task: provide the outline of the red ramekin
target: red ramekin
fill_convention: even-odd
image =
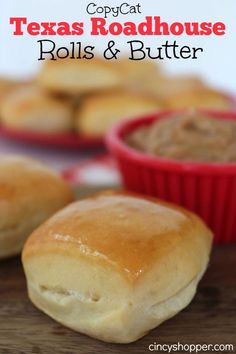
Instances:
[[[213,231],[216,243],[223,243],[236,242],[236,163],[208,163],[181,161],[161,158],[143,153],[130,147],[123,141],[123,137],[130,133],[137,128],[150,124],[154,121],[161,119],[165,119],[178,113],[177,112],[159,112],[154,115],[120,122],[111,129],[106,137],[106,141],[108,148],[118,163],[125,188],[131,191],[147,194],[181,205],[201,216]],[[199,111],[213,118],[226,119],[236,119],[236,112]]]

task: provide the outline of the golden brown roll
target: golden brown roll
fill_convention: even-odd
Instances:
[[[166,104],[168,108],[175,109],[195,108],[204,109],[228,110],[229,110],[232,103],[230,101],[229,97],[227,97],[219,91],[206,87],[197,87],[192,89],[175,92],[175,94],[171,95],[167,98]]]
[[[54,172],[42,164],[31,159],[18,156],[7,156],[5,157],[0,157],[0,258],[4,258],[10,256],[15,255],[20,252],[26,239],[32,231],[50,216],[73,200],[73,195],[68,185]]]
[[[39,75],[38,80],[39,85],[48,90],[65,94],[74,95],[80,95],[89,92],[98,90],[111,89],[122,86],[123,82],[121,75],[115,68],[115,67],[104,60],[100,59],[84,60],[77,60],[67,59],[69,60],[46,61]]]
[[[55,97],[49,95],[34,85],[27,85],[16,89],[5,97],[0,109],[0,113],[3,125],[9,128],[40,132],[56,133],[67,132],[73,129],[73,110],[71,105],[65,100]]]
[[[3,77],[0,77],[0,122],[2,125],[1,116],[1,106],[4,101],[5,97],[16,88],[19,84],[19,82]]]
[[[99,136],[104,134],[113,124],[121,120],[134,117],[153,113],[161,109],[161,104],[156,100],[142,96],[125,92],[116,91],[108,93],[107,92],[86,97],[82,102],[76,113],[76,127],[77,131],[87,135],[95,135]]]
[[[7,95],[20,85],[24,85],[28,83],[24,82],[21,82],[13,80],[8,78],[0,77],[0,106],[4,100],[6,96]]]
[[[166,108],[171,109],[201,108],[204,109],[229,109],[231,104],[230,99],[221,92],[208,87],[199,77],[192,75],[177,75],[173,76],[160,76],[155,79],[143,82],[142,91],[151,97],[156,97],[162,100],[165,104]]]
[[[195,215],[184,209],[156,199],[122,192],[104,192],[74,203],[56,214],[31,234],[24,247],[22,258],[28,286],[29,297],[37,307],[59,322],[75,330],[108,342],[126,343],[134,341],[143,336],[150,330],[177,313],[189,304],[195,294],[197,285],[207,267],[212,239],[212,234],[202,221]]]
[[[176,95],[179,95],[184,98],[184,94],[189,92],[194,92],[203,88],[204,90],[204,82],[199,77],[192,75],[185,75],[163,76],[160,75],[159,77],[154,77],[150,80],[143,82],[142,88],[143,92],[144,92],[152,97],[156,97],[163,100],[167,100],[168,105],[168,99]]]
[[[132,90],[132,91],[141,92],[143,88],[143,85],[147,85],[155,80],[158,80],[163,74],[161,68],[157,63],[150,60],[130,60],[126,58],[121,59],[113,63],[122,76],[126,87]]]

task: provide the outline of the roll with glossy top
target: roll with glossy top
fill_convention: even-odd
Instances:
[[[212,239],[212,233],[197,216],[179,207],[155,199],[122,192],[104,192],[94,196],[74,203],[58,213],[32,233],[24,248],[22,258],[28,286],[29,297],[38,308],[59,322],[75,330],[108,342],[126,343],[134,341],[143,336],[150,330],[177,313],[189,304],[195,294],[197,285],[207,267]]]

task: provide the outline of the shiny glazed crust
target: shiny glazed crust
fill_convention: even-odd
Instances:
[[[32,234],[25,245],[22,258],[27,280],[30,299],[36,306],[61,323],[73,329],[108,342],[128,343],[138,339],[150,330],[185,307],[191,300],[195,293],[197,284],[207,266],[211,247],[212,234],[199,218],[186,210],[158,200],[121,192],[107,192],[74,203],[52,217]]]

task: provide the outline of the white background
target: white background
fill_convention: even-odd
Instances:
[[[178,44],[203,47],[204,51],[198,60],[166,60],[165,65],[170,72],[189,72],[198,73],[211,83],[216,86],[236,93],[236,0],[199,0],[195,1],[185,0],[140,0],[142,15],[120,16],[118,21],[141,21],[146,15],[161,16],[162,20],[167,22],[182,21],[199,21],[216,22],[221,21],[226,24],[227,31],[225,36],[218,37],[214,36],[208,37],[176,37]],[[0,25],[0,75],[7,75],[25,77],[37,72],[39,51],[37,40],[43,38],[32,37],[28,35],[21,37],[12,36],[13,27],[9,25],[9,18],[16,16],[28,17],[28,21],[66,21],[70,22],[83,21],[86,25],[87,33],[82,37],[50,38],[61,44],[68,44],[70,40],[81,41],[86,44],[95,43],[98,48],[103,48],[109,38],[89,36],[89,17],[86,13],[86,5],[92,1],[78,0],[1,0]],[[171,41],[175,38],[169,38],[151,36],[143,38],[146,44],[153,47],[159,47],[167,38]],[[99,5],[117,6],[125,1],[93,0]],[[128,40],[140,38],[120,37],[115,40],[120,47]],[[139,3],[133,0],[126,1],[131,4]]]

